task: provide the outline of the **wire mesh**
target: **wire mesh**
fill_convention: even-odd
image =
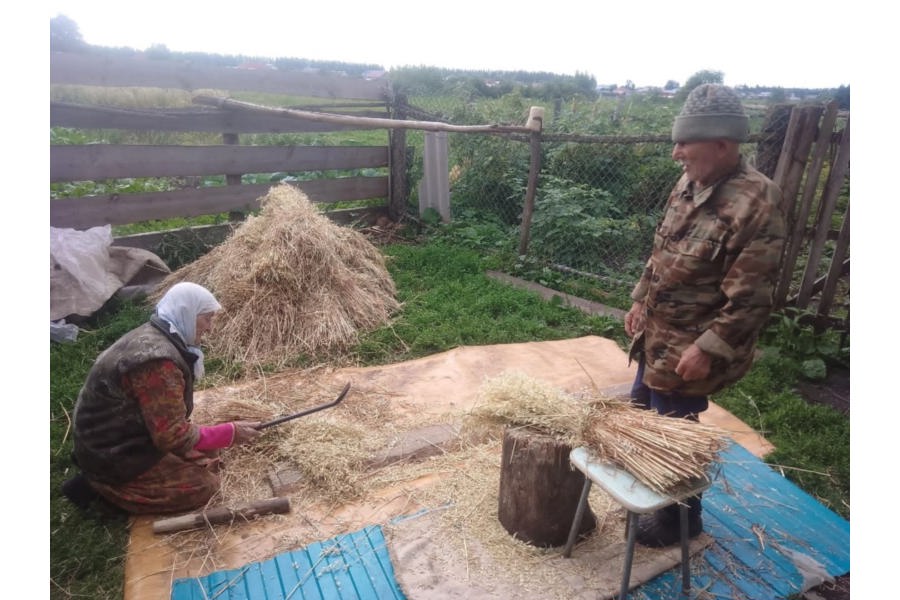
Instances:
[[[546,105],[541,148],[541,166],[525,256],[517,256],[511,270],[519,269],[531,279],[552,280],[560,287],[580,285],[610,304],[627,309],[629,292],[649,254],[654,230],[669,193],[682,172],[671,156],[671,124],[681,108],[681,101],[663,94],[633,94],[592,99],[579,97]],[[487,250],[517,254],[522,233],[523,203],[526,193],[530,154],[527,136],[456,133],[448,135],[452,227],[468,241]],[[418,95],[409,96],[410,118],[465,124],[524,125],[530,106],[548,104],[513,93],[495,99]],[[743,154],[768,175],[773,177],[791,111],[750,102],[744,104],[751,121],[751,140],[740,148]],[[416,183],[422,178],[421,133],[411,133],[408,140],[417,149],[411,170],[411,212],[417,211]]]

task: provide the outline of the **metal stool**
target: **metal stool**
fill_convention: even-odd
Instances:
[[[690,497],[698,495],[710,487],[712,480],[706,479],[698,480],[672,496],[662,495],[637,480],[625,470],[609,463],[601,462],[592,457],[587,447],[577,447],[570,452],[570,463],[585,475],[585,482],[567,542],[563,554],[566,559],[570,557],[587,502],[592,483],[597,483],[615,500],[627,509],[626,526],[626,535],[627,541],[625,562],[619,597],[619,600],[626,600],[630,579],[638,519],[640,514],[650,513]],[[687,596],[690,590],[689,544],[688,535],[688,511],[685,505],[681,503],[679,513],[682,561],[682,593]]]

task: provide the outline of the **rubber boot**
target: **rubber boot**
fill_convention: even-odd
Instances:
[[[640,516],[636,533],[636,542],[648,547],[663,547],[679,543],[680,537],[679,504],[673,504],[650,514]],[[691,539],[696,537],[703,531],[701,497],[697,496],[686,500],[688,507],[688,536]]]

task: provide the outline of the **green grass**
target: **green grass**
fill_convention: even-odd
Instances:
[[[615,339],[624,349],[626,341],[620,321],[587,315],[572,308],[541,300],[536,294],[507,286],[488,278],[483,272],[494,267],[483,255],[448,242],[421,245],[396,245],[383,248],[404,309],[388,326],[364,335],[352,355],[362,365],[386,364],[417,358],[466,344],[515,343],[597,335]],[[72,445],[68,422],[81,384],[97,353],[149,316],[149,308],[132,302],[109,306],[85,326],[75,344],[50,344],[50,479],[51,483],[50,596],[55,600],[74,598],[122,599],[128,524],[124,518],[94,509],[83,513],[70,505],[59,493],[59,486],[66,477]],[[714,399],[762,432],[779,448],[768,460],[783,467],[785,475],[842,515],[849,515],[849,419],[828,408],[809,406],[791,390],[799,374],[796,361],[773,352],[759,362],[743,381]],[[211,375],[230,379],[241,370],[212,358],[206,365]]]
[[[121,598],[123,592],[124,558],[128,536],[126,518],[94,507],[87,511],[78,510],[58,492],[62,483],[70,474],[72,444],[69,430],[71,414],[79,390],[95,357],[116,339],[148,317],[150,311],[132,303],[112,305],[87,324],[74,344],[50,344],[50,551],[51,555],[50,598]]]

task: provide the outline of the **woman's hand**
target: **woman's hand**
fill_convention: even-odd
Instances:
[[[234,435],[232,443],[232,446],[235,446],[247,443],[253,441],[263,433],[257,429],[261,424],[261,422],[241,421],[233,421],[234,431]]]
[[[624,318],[624,328],[627,335],[632,338],[638,333],[644,329],[644,306],[643,302],[634,302],[631,308],[626,314]]]

